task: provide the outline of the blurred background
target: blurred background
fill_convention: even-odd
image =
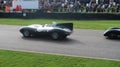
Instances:
[[[120,11],[120,0],[0,0],[0,12],[13,13],[19,13],[23,12],[30,13],[40,12],[49,13],[119,13]]]

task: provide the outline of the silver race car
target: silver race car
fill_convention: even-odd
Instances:
[[[61,39],[65,38],[73,32],[73,23],[57,23],[59,24],[54,23],[52,24],[48,24],[42,25],[38,24],[34,24],[27,26],[21,27],[20,30],[21,34],[22,33],[24,37],[38,36],[46,36],[50,37],[55,40],[60,39]]]
[[[113,39],[116,38],[120,38],[120,28],[116,27],[112,27],[114,28],[110,28],[104,32],[104,36],[107,38]]]

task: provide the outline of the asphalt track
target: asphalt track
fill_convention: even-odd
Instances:
[[[61,40],[55,41],[48,38],[23,38],[21,34],[20,35],[19,30],[20,26],[1,25],[0,26],[0,49],[15,50],[31,51],[35,52],[50,53],[60,54],[69,55],[80,56],[89,57],[100,58],[104,58],[111,59],[120,60],[120,40],[115,40],[105,39],[102,34],[103,34],[104,31],[102,30],[89,30],[79,29],[75,29],[73,34],[66,39],[65,40]]]

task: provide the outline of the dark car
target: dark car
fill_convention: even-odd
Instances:
[[[118,27],[112,27],[114,28],[110,28],[104,32],[104,36],[107,38],[113,39],[116,38],[120,38],[120,28]]]
[[[65,38],[73,32],[73,23],[57,23],[59,24],[54,23],[52,24],[48,24],[42,25],[38,24],[34,24],[27,26],[21,27],[20,30],[21,34],[22,33],[24,37],[38,36],[47,36],[51,37],[51,38],[56,40],[57,39],[61,39]]]

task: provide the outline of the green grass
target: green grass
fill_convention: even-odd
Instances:
[[[41,24],[52,23],[53,21],[61,23],[59,22],[64,22],[62,23],[67,22],[73,22],[74,24],[74,28],[79,29],[88,29],[103,30],[108,29],[110,27],[120,27],[120,20],[64,20],[50,19],[12,19],[8,18],[10,19],[4,18],[0,18],[0,24],[15,25],[22,25],[37,24]]]
[[[45,54],[35,53],[22,52],[14,51],[4,50],[0,50],[0,67],[120,67],[120,61],[118,61],[105,60],[97,59],[86,58],[76,57],[72,57],[68,56],[56,55]]]
[[[13,51],[4,50],[0,50],[0,67],[120,67],[120,61],[103,60],[98,59],[94,59],[78,57],[63,56],[55,55],[46,54],[34,53],[21,52]],[[74,24],[74,28],[79,29],[89,29],[104,30],[110,27],[120,27],[120,20],[64,20],[48,19],[14,19],[0,18],[0,24],[7,25],[17,25],[21,26],[22,25],[37,24],[41,24],[52,23],[53,21],[61,23],[59,22],[73,22]]]

